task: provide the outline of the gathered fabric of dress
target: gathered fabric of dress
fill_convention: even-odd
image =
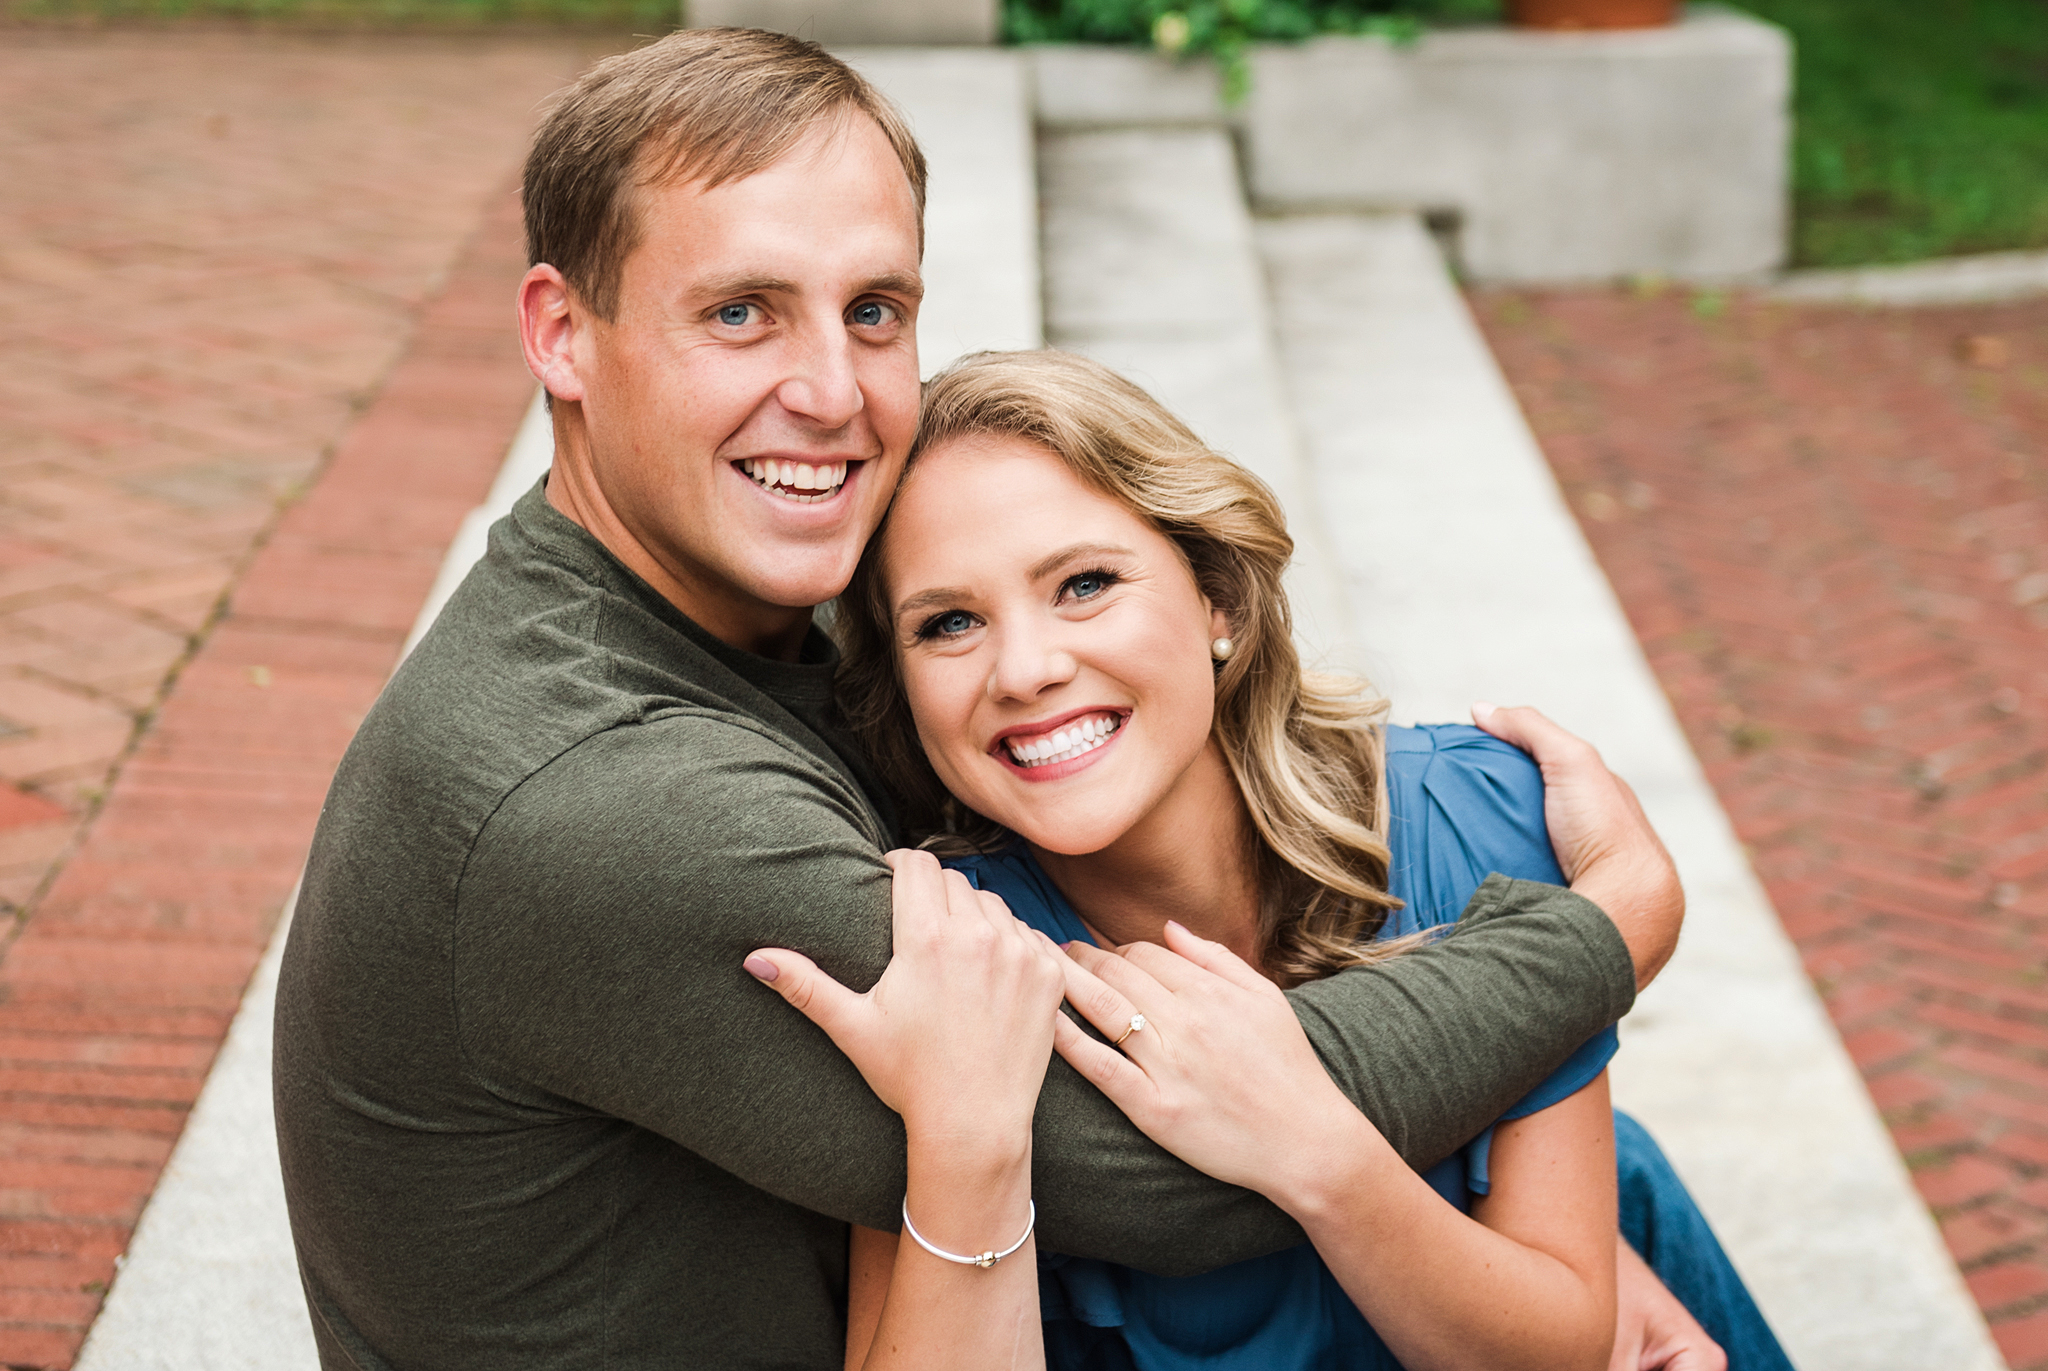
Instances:
[[[1048,1253],[1040,1256],[1040,1285],[1048,1371],[1301,1371],[1337,1367],[1362,1371],[1402,1371],[1399,1364],[1310,1245],[1303,1245],[1192,1277],[1162,1277],[1109,1263]],[[1547,837],[1540,772],[1524,753],[1468,725],[1386,729],[1391,893],[1405,903],[1387,919],[1382,938],[1454,924],[1488,873],[1554,884],[1565,883]],[[1094,940],[1077,914],[1020,842],[1001,852],[951,860],[977,887],[1000,895],[1017,916],[1057,941]],[[1618,1048],[1612,1026],[1589,1041],[1502,1118],[1523,1118],[1568,1097],[1598,1077]],[[1491,1128],[1424,1175],[1431,1187],[1462,1212],[1486,1189]]]

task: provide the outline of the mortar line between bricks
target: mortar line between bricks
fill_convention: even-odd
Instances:
[[[130,1007],[156,993],[131,978],[101,983],[29,954],[80,940],[209,949],[206,963],[152,957],[144,965],[178,1001],[175,1012],[206,1019],[204,1062],[151,1077],[176,1083],[176,1099],[111,1096],[67,1088],[42,1100],[80,1115],[72,1124],[138,1137],[145,1117],[174,1120],[180,1132],[300,870],[329,776],[357,719],[381,688],[462,518],[485,496],[530,399],[532,384],[509,326],[479,349],[478,303],[509,301],[524,267],[515,196],[503,186],[480,202],[471,227],[450,252],[438,286],[412,312],[402,346],[340,423],[305,482],[274,505],[202,622],[166,673],[109,771],[104,789],[0,945],[0,1027],[65,1036],[123,1037],[123,1017],[145,1038],[155,1034],[142,1020],[166,1006]],[[196,870],[164,856],[188,829],[215,821],[157,803],[139,783],[185,756],[198,760],[224,745],[208,719],[254,709],[273,712],[265,727],[306,736],[308,719],[349,720],[284,760],[277,787],[260,798],[224,796],[264,830],[251,839],[260,854],[241,864]],[[91,1216],[0,1218],[0,1236],[29,1224],[43,1237],[34,1250],[61,1257],[48,1295],[73,1299],[112,1283],[115,1262],[88,1252],[117,1231],[124,1249],[165,1162],[110,1169],[107,1205]],[[349,602],[366,620],[334,623],[331,610],[297,621],[276,607],[319,600],[324,570],[318,553],[361,546],[396,558],[376,591]],[[0,1366],[49,1366],[53,1330],[74,1358],[91,1322],[11,1316],[0,1307]],[[277,668],[259,693],[245,676],[254,638],[235,629],[293,633],[316,650],[300,665]],[[391,436],[409,434],[424,385],[438,412],[465,417],[433,422],[434,459],[406,461]],[[355,519],[376,534],[352,535],[348,516],[409,500],[412,546],[394,542],[385,520]],[[197,900],[207,917],[203,925],[160,927],[157,915]],[[62,1022],[82,1004],[114,1021],[79,1031]],[[392,485],[414,471],[433,476],[431,493]],[[38,1020],[37,1000],[51,1004],[52,1020]],[[32,1347],[14,1331],[36,1325]],[[93,1274],[82,1288],[74,1277],[84,1267]],[[319,771],[318,786],[293,780]],[[94,1111],[119,1111],[89,1124]]]
[[[138,714],[128,739],[109,769],[103,785],[61,853],[11,919],[4,936],[0,936],[0,967],[61,874],[85,843],[126,768],[178,684],[187,666],[202,652],[229,613],[234,598],[248,572],[274,537],[289,512],[305,501],[326,474],[343,439],[365,416],[399,370],[415,355],[422,321],[444,294],[460,265],[467,262],[490,225],[491,205],[518,191],[516,179],[509,191],[501,189],[490,194],[478,225],[462,239],[428,294],[412,307],[405,335],[386,366],[362,393],[332,440],[324,446],[312,472],[277,499],[263,525],[237,560],[227,582],[198,628],[189,634],[184,648],[172,662],[149,703]]]

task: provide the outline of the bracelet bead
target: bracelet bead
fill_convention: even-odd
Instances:
[[[902,1208],[903,1230],[923,1249],[934,1256],[953,1263],[988,1269],[1019,1250],[1030,1237],[1035,1228],[1035,1201],[1028,1201],[1029,1212],[1026,1227],[1022,1235],[1008,1248],[1001,1252],[990,1250],[972,1255],[955,1254],[937,1247],[917,1232],[909,1214],[906,1195]]]

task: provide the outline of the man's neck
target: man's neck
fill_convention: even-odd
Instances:
[[[812,609],[735,603],[735,598],[683,568],[672,567],[651,553],[614,512],[595,482],[588,460],[559,460],[569,436],[559,420],[556,425],[558,459],[549,472],[545,493],[551,507],[597,539],[615,557],[694,623],[728,646],[777,661],[798,662],[812,622]]]

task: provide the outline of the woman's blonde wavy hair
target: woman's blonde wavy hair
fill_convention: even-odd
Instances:
[[[1144,519],[1177,545],[1203,593],[1231,623],[1235,652],[1217,670],[1214,734],[1243,794],[1255,831],[1263,967],[1289,985],[1395,954],[1412,940],[1371,943],[1397,902],[1389,894],[1382,722],[1387,706],[1363,680],[1305,672],[1298,659],[1282,576],[1294,549],[1279,502],[1258,477],[1210,448],[1146,392],[1097,362],[1055,351],[971,354],[926,383],[921,427],[909,461],[947,442],[976,435],[1013,437],[1047,449],[1087,483]],[[836,609],[835,622],[843,653],[838,694],[845,717],[898,799],[911,837],[945,853],[992,850],[1011,836],[948,794],[924,756],[902,686],[877,532]]]

